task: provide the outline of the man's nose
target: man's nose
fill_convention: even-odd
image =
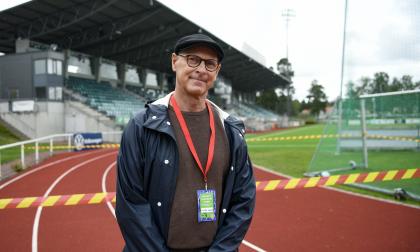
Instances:
[[[196,70],[199,71],[207,71],[206,67],[205,66],[205,61],[201,61],[199,65],[197,66]]]

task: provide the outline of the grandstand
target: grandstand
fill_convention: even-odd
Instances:
[[[16,127],[18,131],[31,138],[57,133],[67,133],[109,130],[120,130],[136,112],[142,109],[147,101],[154,100],[173,90],[175,82],[170,65],[170,57],[174,43],[179,37],[196,32],[208,34],[221,44],[226,54],[225,60],[214,89],[209,93],[209,98],[225,109],[245,120],[251,130],[272,128],[273,125],[284,126],[285,119],[273,113],[254,105],[255,93],[260,89],[277,87],[283,88],[291,83],[287,78],[274,72],[157,1],[141,0],[137,1],[123,0],[94,1],[34,0],[1,12],[0,36],[0,51],[6,54],[0,58],[0,115],[3,120]]]
[[[139,97],[130,92],[128,92],[122,89],[112,87],[110,83],[106,82],[102,82],[98,83],[93,80],[85,79],[74,77],[69,77],[67,87],[87,98],[85,99],[86,104],[104,114],[116,120],[116,124],[122,125],[126,124],[130,118],[134,116],[135,113],[143,108],[146,102],[143,97]]]

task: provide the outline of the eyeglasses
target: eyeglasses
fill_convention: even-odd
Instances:
[[[178,56],[185,57],[187,62],[187,65],[190,67],[194,68],[198,67],[201,63],[203,60],[205,64],[205,68],[210,72],[216,71],[219,65],[218,61],[214,59],[204,59],[198,56],[194,55],[184,55],[178,54]]]

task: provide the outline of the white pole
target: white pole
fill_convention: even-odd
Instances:
[[[336,155],[339,155],[341,151],[340,144],[341,137],[342,125],[342,105],[343,101],[341,97],[340,97],[337,99],[339,103],[338,112],[338,123],[337,132],[338,138],[337,136],[336,151]]]
[[[21,163],[23,170],[25,167],[25,161],[24,154],[25,156],[24,149],[24,144],[22,144],[21,147]]]
[[[363,156],[363,163],[364,168],[368,168],[368,159],[367,140],[367,132],[366,121],[365,104],[365,100],[363,99],[360,100],[361,110],[361,117],[362,133],[361,131],[362,136],[362,140]]]
[[[68,138],[68,152],[71,152],[71,141],[72,135],[69,135]]]
[[[39,162],[39,144],[37,140],[35,143],[35,159],[37,165]]]
[[[49,153],[50,151],[50,156],[54,155],[53,154],[53,138],[50,138],[50,149]]]

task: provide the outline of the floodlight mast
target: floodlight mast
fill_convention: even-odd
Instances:
[[[290,8],[283,10],[282,15],[284,18],[286,22],[286,57],[288,60],[288,32],[289,22],[291,19],[291,18],[296,16],[295,13],[296,12],[292,9],[288,9]]]

